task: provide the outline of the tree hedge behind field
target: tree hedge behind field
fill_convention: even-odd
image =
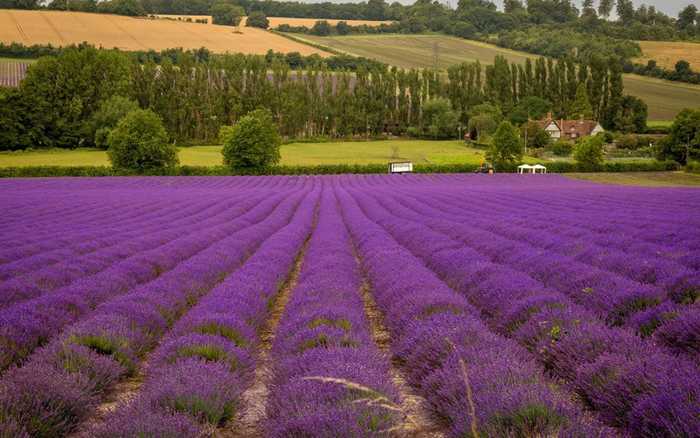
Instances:
[[[499,56],[493,65],[466,63],[450,67],[447,77],[433,70],[406,70],[345,57],[328,60],[292,54],[242,55],[215,56],[202,51],[190,52],[174,51],[159,55],[142,59],[116,51],[97,50],[90,47],[76,47],[60,51],[57,57],[47,57],[31,67],[19,90],[4,92],[1,96],[0,125],[3,138],[2,149],[93,146],[95,136],[91,121],[101,103],[116,95],[134,100],[142,108],[151,110],[160,116],[171,141],[184,144],[216,142],[221,127],[236,122],[253,110],[263,108],[269,110],[280,134],[286,138],[330,137],[334,138],[367,137],[389,134],[404,135],[413,127],[424,135],[441,136],[463,126],[475,135],[491,135],[501,121],[532,117],[550,107],[556,118],[566,118],[577,111],[577,94],[586,93],[594,117],[608,130],[642,131],[646,123],[646,106],[639,100],[624,94],[621,69],[613,60],[598,59],[590,64],[577,64],[572,60],[539,60],[518,66]],[[422,110],[430,101],[449,100],[448,116],[426,121]]]

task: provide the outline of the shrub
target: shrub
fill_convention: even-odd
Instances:
[[[573,144],[565,140],[560,139],[552,144],[550,148],[552,153],[557,156],[569,156],[573,149]]]
[[[248,16],[246,22],[246,26],[251,27],[255,27],[265,29],[269,28],[269,21],[266,15],[261,11],[252,11]]]
[[[114,96],[109,99],[102,102],[97,110],[93,115],[91,122],[91,129],[93,136],[94,145],[104,150],[108,148],[107,142],[110,133],[122,118],[132,111],[140,109],[138,103],[128,98],[121,96]]]
[[[574,152],[574,158],[578,165],[581,169],[590,170],[598,169],[602,166],[604,158],[603,155],[603,138],[601,136],[583,138],[576,146]]]
[[[160,117],[150,110],[137,110],[129,113],[121,120],[108,136],[108,155],[113,167],[120,169],[126,169],[140,172],[155,169],[171,168],[179,163],[177,151],[174,145],[168,143],[168,137]]]
[[[523,145],[518,130],[509,122],[505,121],[500,124],[493,137],[492,143],[487,153],[488,157],[498,169],[505,167],[514,165],[518,161],[522,159],[523,151]]]
[[[639,147],[639,140],[637,136],[630,134],[624,135],[617,139],[616,145],[618,149],[635,150]]]
[[[224,126],[219,133],[223,144],[223,164],[232,168],[250,168],[257,169],[266,168],[278,163],[280,159],[280,150],[281,140],[276,126],[269,111],[261,109],[250,112],[245,116],[234,126]]]

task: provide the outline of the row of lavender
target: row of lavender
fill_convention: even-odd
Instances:
[[[589,308],[610,324],[630,327],[645,337],[653,334],[657,341],[676,353],[688,355],[693,360],[699,359],[698,331],[700,314],[696,305],[700,288],[700,276],[697,270],[679,262],[679,258],[697,263],[698,250],[668,250],[650,245],[642,252],[625,251],[613,247],[615,239],[608,234],[600,238],[591,232],[579,232],[575,239],[561,234],[550,236],[543,232],[533,233],[526,227],[514,224],[513,212],[507,210],[502,216],[484,211],[477,215],[471,209],[455,207],[460,201],[452,197],[443,202],[436,196],[416,200],[410,197],[401,197],[395,211],[411,206],[407,217],[422,221],[428,215],[432,229],[447,233],[484,255],[487,260],[518,270],[545,286],[567,294],[577,303]],[[551,215],[550,222],[559,223],[566,222],[567,216],[559,213]],[[611,243],[607,247],[593,243],[597,237]],[[627,228],[619,225],[618,232],[623,236],[628,233]],[[682,228],[698,229],[697,225]],[[576,228],[568,227],[573,233]]]
[[[16,330],[17,324],[5,322],[14,318],[20,323],[27,313],[38,321],[29,320],[24,325],[31,336],[18,339],[24,343],[4,341],[8,353],[14,352],[16,357],[26,356],[39,345],[46,344],[27,358],[21,366],[7,371],[0,382],[0,417],[2,421],[2,436],[56,436],[68,433],[93,412],[93,408],[114,383],[136,373],[145,354],[159,344],[160,339],[188,309],[252,255],[266,238],[288,223],[312,181],[305,181],[299,186],[290,181],[289,187],[276,193],[253,196],[248,200],[238,200],[236,214],[227,217],[214,226],[201,227],[195,223],[152,254],[137,253],[134,260],[127,258],[95,276],[86,276],[84,281],[93,281],[90,285],[70,283],[71,290],[48,292],[38,297],[41,303],[23,302],[24,310],[6,314],[2,330]],[[163,265],[155,273],[150,261]],[[231,193],[221,193],[222,203]]]
[[[516,340],[531,351],[548,371],[570,383],[572,388],[611,425],[628,428],[639,434],[656,434],[667,429],[681,436],[692,436],[698,427],[693,401],[697,395],[697,368],[683,358],[677,358],[624,330],[606,327],[595,315],[576,305],[566,296],[509,267],[493,262],[476,251],[461,245],[459,239],[466,228],[454,223],[444,224],[443,233],[435,232],[421,222],[403,220],[384,211],[381,206],[398,207],[381,197],[381,204],[365,198],[362,203],[371,216],[414,253],[421,258],[453,288],[465,294],[497,331]],[[447,232],[456,238],[450,239]]]
[[[296,286],[287,291],[290,297],[273,341],[271,390],[261,430],[268,436],[366,436],[402,433],[401,398],[389,377],[389,363],[374,344],[363,306],[362,290],[375,298],[391,335],[391,354],[415,392],[425,397],[435,418],[454,436],[610,436],[629,433],[642,436],[694,436],[700,433],[698,417],[698,368],[690,361],[697,347],[696,296],[695,234],[700,197],[695,192],[602,188],[552,177],[533,179],[430,176],[396,178],[376,177],[124,179],[125,186],[148,186],[147,192],[181,193],[185,187],[193,200],[177,205],[181,215],[162,204],[158,214],[138,206],[111,229],[128,241],[136,239],[135,226],[175,229],[201,235],[194,243],[175,236],[163,244],[149,241],[170,264],[111,289],[107,281],[111,265],[17,299],[2,310],[32,312],[34,302],[57,303],[74,312],[24,344],[25,349],[7,362],[23,364],[6,372],[0,381],[0,436],[58,436],[76,429],[116,382],[136,373],[146,377],[142,390],[106,418],[82,429],[86,436],[202,436],[221,428],[236,430],[244,391],[253,383],[259,332],[305,238],[311,233]],[[10,280],[38,271],[41,237],[70,227],[50,222],[50,213],[17,196],[13,201],[21,212],[37,211],[41,232],[36,239],[2,235],[11,248],[27,248],[27,265],[8,259],[24,269]],[[630,257],[646,261],[638,267],[613,263],[624,248],[610,233],[617,231],[623,242],[642,225],[650,231]],[[109,248],[122,243],[94,229],[96,240],[103,236],[107,245],[82,248],[73,241],[64,241],[74,258],[87,262],[86,254],[110,254]],[[639,317],[658,308],[674,309],[652,336],[640,329]],[[683,338],[661,343],[658,334],[679,321],[690,321]],[[84,180],[91,191],[121,191],[116,180]],[[541,212],[518,216],[512,201],[520,198],[530,207],[538,200]],[[47,247],[46,264],[63,264],[59,244]],[[136,273],[142,251],[137,249],[123,258]],[[70,287],[102,275],[103,280],[82,290]],[[587,210],[589,206],[603,227],[585,221]],[[538,231],[544,243],[527,237],[528,224]],[[681,244],[664,239],[684,233],[692,236]],[[105,212],[96,201],[95,222],[101,222]],[[672,205],[680,215],[664,215],[662,205]],[[44,306],[24,328],[49,313]],[[65,187],[65,196],[75,196],[75,181]],[[614,210],[613,202],[625,205],[625,213]],[[192,252],[187,242],[203,245]],[[318,203],[317,225],[311,219]],[[9,218],[8,227],[23,223]],[[30,189],[42,192],[42,182]]]

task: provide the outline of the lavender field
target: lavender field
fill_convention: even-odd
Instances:
[[[318,177],[128,178],[3,180],[0,190],[0,437],[317,437],[416,436],[437,437],[699,437],[700,428],[700,190],[605,186],[556,176],[479,175],[349,176]]]

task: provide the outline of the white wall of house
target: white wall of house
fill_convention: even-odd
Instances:
[[[591,133],[592,136],[594,136],[600,133],[604,132],[604,130],[600,124],[597,124],[596,126]]]
[[[561,137],[561,132],[560,130],[555,123],[550,123],[545,129],[545,130],[552,138],[556,138],[557,139]]]

